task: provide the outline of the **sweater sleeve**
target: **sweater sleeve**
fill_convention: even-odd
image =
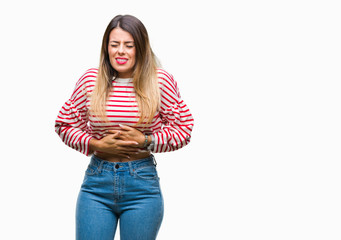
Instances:
[[[173,76],[166,72],[160,69],[159,74],[159,80],[161,96],[161,101],[159,114],[162,121],[162,126],[161,130],[153,134],[155,139],[155,144],[153,152],[157,153],[174,151],[179,149],[187,145],[190,141],[192,129],[194,124],[194,120],[191,113],[189,109],[185,103],[181,98],[179,90],[176,82],[173,78]]]
[[[88,156],[90,155],[89,150],[89,143],[92,136],[89,134],[88,121],[87,96],[88,96],[86,86],[89,81],[89,78],[93,77],[90,70],[89,70],[80,78],[76,85],[72,95],[70,99],[66,101],[60,110],[55,123],[55,131],[66,145]]]

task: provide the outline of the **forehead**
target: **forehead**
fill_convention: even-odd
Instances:
[[[128,32],[120,28],[114,28],[110,33],[109,37],[109,41],[124,41],[122,42],[129,41],[133,41],[133,39],[132,35]]]

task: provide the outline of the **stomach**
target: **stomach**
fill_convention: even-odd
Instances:
[[[128,158],[112,154],[105,153],[96,151],[94,154],[94,155],[103,160],[111,162],[126,162],[133,161],[149,157],[151,154],[151,152],[150,151],[146,151],[140,152],[136,154],[130,155],[130,157]]]

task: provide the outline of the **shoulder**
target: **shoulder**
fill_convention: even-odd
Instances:
[[[171,91],[175,93],[178,91],[177,88],[177,82],[174,80],[173,75],[163,69],[159,68],[157,70],[157,74],[160,88],[162,89],[160,90],[166,90]]]
[[[157,68],[157,76],[160,78],[174,79],[173,78],[172,74],[171,74],[165,70],[161,68]]]
[[[175,83],[174,79],[172,74],[171,74],[165,70],[161,68],[158,68],[157,71],[157,76],[159,80],[159,82],[164,82],[164,81],[172,83]]]
[[[80,77],[76,84],[77,87],[81,86],[85,87],[87,86],[91,86],[95,84],[98,72],[98,69],[96,68],[91,68],[87,70],[86,70],[84,74]]]
[[[98,70],[96,68],[92,68],[85,71],[85,72],[79,79],[76,83],[73,94],[73,97],[86,94],[90,92],[91,92],[95,85]]]

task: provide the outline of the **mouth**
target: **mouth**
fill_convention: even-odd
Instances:
[[[121,65],[125,64],[126,62],[127,64],[128,59],[126,58],[115,58],[116,62],[117,63]]]

